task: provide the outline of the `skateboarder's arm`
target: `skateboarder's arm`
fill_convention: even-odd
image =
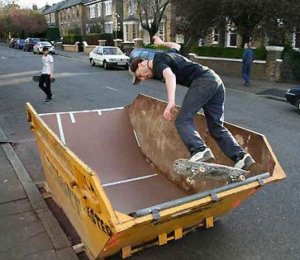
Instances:
[[[165,119],[170,120],[172,120],[172,109],[176,108],[175,107],[175,101],[176,83],[176,77],[170,68],[166,68],[163,72],[163,75],[164,77],[167,90],[168,98],[168,104],[164,112],[164,115]]]
[[[164,42],[157,36],[155,36],[153,37],[154,45],[161,45],[172,49],[176,49],[178,52],[181,48],[181,45],[178,44],[173,42]]]

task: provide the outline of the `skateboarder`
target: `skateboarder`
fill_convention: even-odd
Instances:
[[[211,150],[204,142],[195,128],[193,121],[195,115],[202,107],[206,117],[208,128],[212,137],[216,140],[218,144],[224,153],[235,162],[235,168],[246,169],[255,162],[250,154],[246,153],[236,141],[230,132],[223,126],[224,114],[225,89],[222,81],[218,75],[212,70],[207,67],[194,63],[181,55],[176,53],[168,53],[157,53],[152,60],[144,60],[140,58],[134,59],[130,65],[130,70],[133,74],[133,84],[137,84],[141,81],[153,78],[159,80],[164,79],[166,85],[168,97],[168,104],[164,112],[164,116],[166,120],[173,120],[172,111],[175,107],[175,98],[176,82],[189,88],[184,98],[181,109],[176,119],[175,124],[179,134],[182,140],[188,149],[191,155],[191,162],[201,161],[203,162],[213,160],[214,156]],[[161,45],[179,50],[181,45],[171,42],[163,42],[159,37],[153,36],[154,44]]]
[[[51,85],[51,81],[54,77],[54,61],[52,56],[50,54],[49,56],[49,51],[47,47],[43,47],[43,55],[42,57],[43,67],[41,75],[39,82],[39,86],[41,89],[46,95],[46,102],[50,102],[52,99]]]

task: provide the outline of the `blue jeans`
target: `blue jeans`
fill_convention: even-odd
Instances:
[[[245,85],[248,85],[250,82],[250,74],[251,64],[249,63],[243,63],[242,70],[242,76],[245,82]]]
[[[241,146],[237,142],[229,131],[223,126],[224,114],[225,90],[223,82],[217,74],[213,70],[208,70],[202,77],[193,81],[185,96],[180,110],[175,123],[176,127],[181,138],[191,154],[192,155],[205,149],[206,145],[195,128],[194,123],[194,117],[199,110],[203,108],[210,134],[216,141],[223,152],[230,158],[235,161],[240,156],[245,153]]]

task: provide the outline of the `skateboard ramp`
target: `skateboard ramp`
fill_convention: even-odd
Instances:
[[[183,177],[173,172],[172,163],[179,158],[188,158],[188,152],[178,136],[174,123],[164,120],[163,114],[166,104],[159,100],[146,96],[140,95],[126,108],[119,108],[53,113],[39,115],[30,104],[27,104],[27,114],[31,129],[35,137],[43,166],[47,184],[56,202],[60,205],[79,234],[88,254],[91,259],[102,258],[121,252],[123,259],[146,247],[156,245],[163,245],[172,240],[180,239],[185,234],[196,227],[203,226],[207,228],[212,227],[215,219],[225,214],[258,191],[263,185],[284,179],[286,177],[267,140],[263,135],[229,124],[225,124],[237,140],[255,158],[256,164],[251,170],[251,176],[243,182],[231,183],[201,178],[196,189],[189,187]],[[199,114],[195,117],[195,125],[216,157],[217,163],[232,166],[233,164],[220,150],[208,133],[205,118]]]

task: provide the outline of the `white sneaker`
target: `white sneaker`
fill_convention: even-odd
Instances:
[[[234,167],[239,169],[246,170],[252,165],[255,163],[255,162],[251,155],[247,153],[242,157],[242,158],[237,161]]]
[[[205,150],[197,153],[193,155],[190,159],[191,162],[206,162],[210,160],[215,160],[215,158],[210,148],[205,148]]]

